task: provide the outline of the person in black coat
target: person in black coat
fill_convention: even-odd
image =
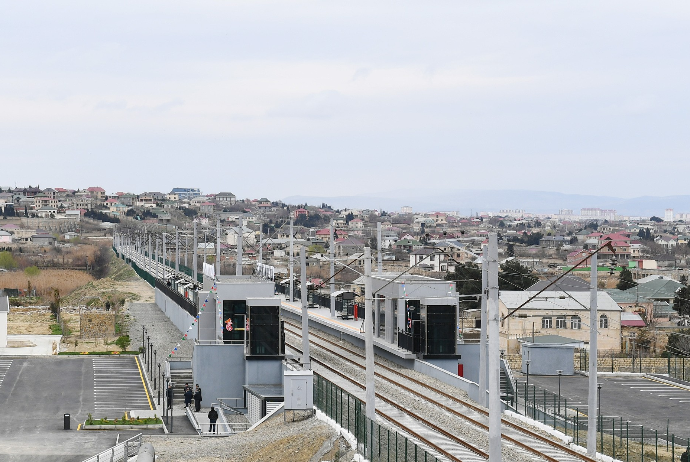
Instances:
[[[188,388],[184,393],[185,404],[185,408],[190,406],[191,403],[193,398],[193,393],[191,388]]]
[[[210,423],[209,432],[212,433],[212,432],[216,431],[216,422],[218,418],[218,414],[216,410],[215,410],[213,406],[211,406],[211,410],[209,411],[208,416]]]
[[[173,386],[171,381],[170,383],[169,381],[167,391],[166,389],[167,405],[168,409],[172,409],[173,391]]]
[[[196,384],[196,389],[193,395],[194,403],[195,401],[195,412],[200,412],[201,406],[202,397],[201,390],[198,384]]]

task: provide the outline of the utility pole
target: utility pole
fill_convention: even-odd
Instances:
[[[221,255],[220,246],[221,233],[220,218],[217,218],[216,249],[216,259],[215,272],[216,280],[220,275],[220,259]]]
[[[166,234],[164,231],[162,234],[162,260],[163,268],[162,266],[163,271],[163,275],[162,276],[164,280],[166,277]]]
[[[375,403],[374,344],[373,332],[372,303],[373,292],[372,288],[371,267],[371,249],[367,246],[364,250],[365,280],[365,320],[364,324],[365,334],[365,341],[366,389],[365,397],[366,403],[366,417],[374,421],[376,420]]]
[[[489,462],[501,462],[501,412],[500,389],[500,355],[499,332],[499,308],[498,273],[498,246],[496,233],[489,233],[488,289],[489,294],[488,305],[489,358]]]
[[[478,401],[480,405],[487,407],[487,386],[486,382],[487,376],[487,301],[488,292],[487,290],[488,284],[488,248],[485,244],[482,248],[482,285],[481,294],[482,292],[480,311],[480,349],[479,390],[479,394]]]
[[[377,247],[378,253],[377,258],[378,268],[378,274],[382,274],[383,270],[382,265],[382,249],[381,236],[382,238],[381,222],[377,222]]]
[[[593,253],[590,260],[591,270],[590,297],[590,347],[589,362],[588,417],[587,444],[587,455],[593,458],[596,454],[596,450],[597,416],[595,411],[597,408],[597,383],[598,379],[597,366],[597,324],[598,320],[597,311],[597,301],[598,255],[597,253]]]
[[[240,226],[238,227],[237,238],[237,243],[236,272],[236,276],[242,276],[243,274],[242,264],[243,258],[243,227],[240,219]]]
[[[262,249],[262,230],[263,224],[261,223],[259,223],[259,263],[263,264]]]
[[[290,222],[290,236],[289,259],[289,279],[290,277],[289,286],[289,292],[290,290],[288,301],[293,303],[294,283],[294,271],[293,267],[294,263],[293,244],[293,220],[291,217]]]
[[[302,246],[300,252],[301,276],[301,291],[302,317],[302,344],[303,356],[302,361],[304,369],[311,369],[310,358],[308,332],[308,295],[306,269],[306,246]]]
[[[330,290],[331,298],[330,296],[331,308],[330,306],[331,317],[335,318],[335,299],[333,295],[332,295],[335,291],[335,283],[334,279],[335,265],[334,256],[335,258],[335,251],[334,228],[334,222],[332,218],[330,221],[330,244],[329,248],[330,270]]]
[[[176,250],[175,265],[175,269],[179,274],[179,264],[180,260],[179,255],[179,230],[176,226],[175,232],[176,230],[175,237]]]
[[[194,283],[197,284],[198,280],[198,263],[197,259],[198,247],[197,222],[196,219],[193,222],[193,254],[192,258],[193,274]]]

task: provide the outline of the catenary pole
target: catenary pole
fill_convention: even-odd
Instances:
[[[479,404],[486,407],[487,405],[487,348],[487,324],[488,270],[488,248],[485,244],[482,248],[482,278],[481,282],[482,286],[482,293],[480,309],[480,351],[479,355],[480,359],[479,378]]]
[[[290,277],[289,286],[289,299],[288,297],[289,302],[293,302],[294,284],[294,267],[293,269],[294,264],[293,243],[293,220],[291,217],[290,222],[290,235],[289,258],[289,279]]]
[[[498,260],[498,246],[496,233],[489,233],[489,248],[488,287],[489,293],[488,310],[489,360],[489,462],[501,462],[501,412],[500,389],[500,363],[499,326]]]
[[[587,449],[587,453],[590,457],[594,457],[596,453],[597,414],[596,416],[597,402],[597,342],[598,338],[597,333],[597,323],[598,319],[597,312],[597,301],[598,256],[595,252],[591,257],[590,263],[591,267],[590,298],[590,339],[589,344],[590,348],[589,355],[588,412]]]
[[[365,334],[365,346],[366,384],[366,415],[370,420],[376,421],[375,406],[374,344],[373,331],[372,306],[372,299],[373,295],[371,273],[371,251],[370,247],[365,247],[364,252],[365,280],[365,320],[364,324]]]
[[[192,256],[193,274],[194,283],[196,284],[198,280],[198,263],[197,259],[198,247],[197,222],[194,219],[193,226],[193,252]]]
[[[302,343],[303,357],[302,362],[305,369],[311,369],[309,348],[308,329],[308,293],[307,286],[306,263],[306,246],[301,246],[300,251],[301,288],[300,292],[301,296],[302,314]]]
[[[236,272],[236,276],[242,276],[243,266],[242,268],[243,256],[243,226],[241,223],[237,229],[237,253]]]
[[[382,274],[383,270],[382,263],[382,249],[381,236],[382,238],[381,222],[377,222],[377,252],[378,250],[377,259],[377,266],[378,274]]]
[[[220,268],[221,248],[220,250],[221,235],[221,231],[220,218],[217,219],[216,246],[216,254],[215,275],[217,280],[221,273]]]

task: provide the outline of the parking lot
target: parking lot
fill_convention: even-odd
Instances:
[[[666,433],[667,425],[670,433],[684,438],[690,436],[690,430],[687,426],[687,416],[690,411],[690,391],[674,385],[668,385],[657,380],[640,377],[616,377],[604,376],[599,378],[601,385],[601,414],[605,416],[618,416],[635,424],[658,430],[660,435]],[[561,377],[561,395],[568,400],[568,407],[587,413],[588,377],[579,375]],[[550,376],[531,376],[529,383],[558,394],[558,377]]]
[[[121,440],[128,438],[136,433],[101,431],[77,431],[77,426],[87,418],[88,413],[94,414],[97,402],[102,406],[112,406],[112,410],[139,408],[146,403],[141,399],[144,388],[140,377],[135,380],[131,371],[134,358],[112,358],[124,362],[102,363],[94,370],[94,356],[53,356],[49,357],[1,358],[0,371],[0,407],[3,417],[0,421],[0,461],[36,461],[79,462],[115,444],[118,432]],[[101,393],[96,394],[94,378],[101,374],[115,374],[112,388],[99,388]],[[63,414],[70,414],[71,431],[63,430]],[[108,418],[121,417],[112,413]],[[109,392],[116,398],[110,399]]]

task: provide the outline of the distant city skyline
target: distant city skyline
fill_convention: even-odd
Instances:
[[[622,197],[688,194],[690,189],[681,176],[690,166],[687,112],[690,90],[686,82],[690,60],[685,48],[690,39],[690,4],[676,0],[662,3],[524,1],[499,4],[443,1],[418,3],[382,2],[210,2],[37,2],[8,4],[0,18],[3,68],[0,89],[1,184],[83,187],[99,184],[109,191],[164,190],[189,184],[205,191],[232,191],[240,197],[338,196],[387,194],[395,190],[447,189],[555,191],[559,193]]]

